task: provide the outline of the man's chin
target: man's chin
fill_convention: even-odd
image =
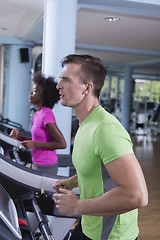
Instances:
[[[63,101],[62,99],[61,104],[62,106],[66,106],[68,105],[64,102]]]
[[[61,105],[65,107],[71,107],[71,108],[73,107],[65,102],[61,101]]]

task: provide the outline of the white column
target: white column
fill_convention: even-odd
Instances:
[[[76,27],[77,5],[77,0],[44,0],[44,22],[43,43],[42,72],[47,75],[54,77],[58,82],[60,74],[62,70],[60,64],[61,59],[67,55],[75,52]],[[67,107],[63,107],[59,102],[53,109],[56,118],[57,124],[64,136],[66,140],[67,144],[67,148],[64,150],[58,150],[59,153],[70,153],[71,124],[72,116],[72,109]]]
[[[7,61],[7,65],[5,62],[4,72],[5,82],[4,113],[4,118],[8,118],[12,121],[19,123],[23,126],[24,129],[29,130],[29,109],[30,105],[29,100],[29,94],[31,83],[31,68],[32,58],[31,60],[32,53],[31,55],[32,48],[27,46],[17,45],[12,45],[8,47],[7,48],[7,55],[6,57]],[[27,62],[21,62],[20,55],[20,48],[26,48],[28,49],[29,61]]]

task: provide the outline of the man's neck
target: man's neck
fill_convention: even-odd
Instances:
[[[100,105],[98,100],[96,97],[94,100],[86,103],[84,101],[84,104],[82,104],[79,106],[75,108],[73,108],[73,110],[79,121],[79,123],[82,123],[85,119],[96,107]]]

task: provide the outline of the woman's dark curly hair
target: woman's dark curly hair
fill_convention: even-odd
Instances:
[[[60,98],[59,91],[56,87],[57,83],[55,82],[53,77],[47,77],[47,78],[43,75],[41,71],[39,71],[35,73],[33,79],[34,84],[36,84],[38,88],[38,92],[40,99],[41,103],[43,106],[48,107],[52,109],[54,105],[58,102]]]

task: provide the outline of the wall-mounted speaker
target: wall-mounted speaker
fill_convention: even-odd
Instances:
[[[28,48],[20,48],[20,59],[21,63],[29,62],[29,53]]]

